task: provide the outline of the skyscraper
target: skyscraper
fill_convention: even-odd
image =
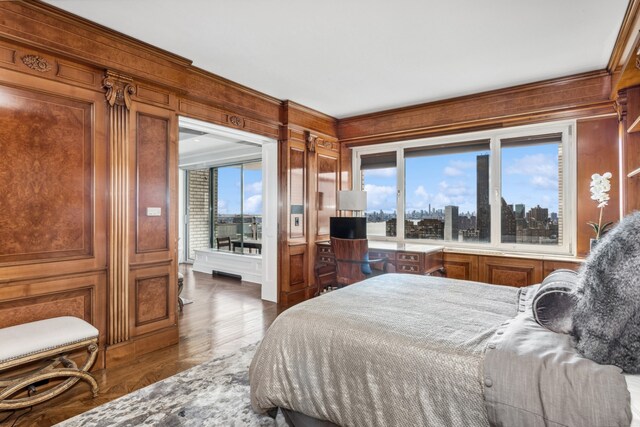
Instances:
[[[445,214],[444,237],[444,241],[458,241],[458,217],[459,219],[458,210],[458,206],[445,206]]]
[[[477,155],[477,227],[479,231],[479,241],[486,242],[490,240],[490,216],[489,193],[489,154]]]
[[[516,204],[515,207],[515,216],[517,219],[521,219],[525,218],[525,205],[523,204]]]

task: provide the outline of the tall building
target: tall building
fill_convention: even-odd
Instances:
[[[548,208],[543,208],[538,205],[530,210],[529,213],[529,221],[533,220],[541,222],[543,222],[547,221],[549,216],[548,213]]]
[[[477,156],[477,227],[479,231],[479,241],[489,241],[490,237],[490,216],[489,193],[489,154]]]
[[[516,204],[515,207],[515,217],[518,219],[524,219],[525,217],[525,205],[523,204]]]
[[[444,241],[458,241],[458,220],[459,216],[458,213],[459,209],[458,206],[450,206],[445,206],[445,214],[444,237]]]

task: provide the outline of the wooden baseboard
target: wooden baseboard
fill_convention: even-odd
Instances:
[[[122,343],[107,347],[105,354],[105,367],[109,368],[125,364],[136,358],[153,351],[179,343],[179,331],[177,325],[174,326],[155,332],[143,335]]]

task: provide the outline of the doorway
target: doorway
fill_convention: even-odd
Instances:
[[[277,302],[277,190],[278,186],[277,141],[270,138],[185,117],[179,117],[179,219],[179,263],[193,263],[193,270],[208,273],[213,271],[241,277],[245,281],[261,284],[261,299]]]

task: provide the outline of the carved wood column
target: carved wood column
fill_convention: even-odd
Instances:
[[[106,98],[109,105],[109,177],[111,190],[109,208],[109,293],[108,344],[113,345],[129,339],[129,291],[128,287],[129,277],[129,263],[128,259],[129,241],[129,128],[131,96],[135,91],[131,77],[107,71],[103,84],[106,89]]]

